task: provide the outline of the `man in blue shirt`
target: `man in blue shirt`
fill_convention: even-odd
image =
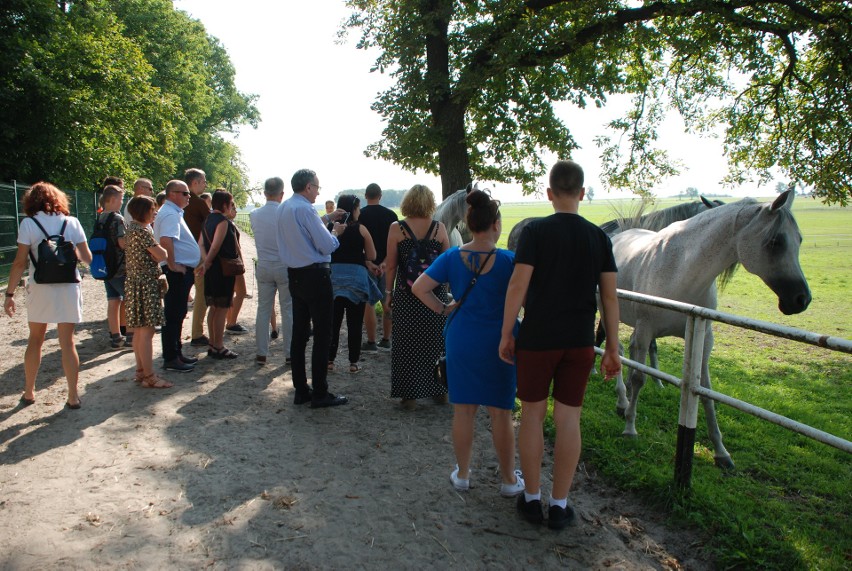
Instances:
[[[165,187],[166,198],[155,219],[153,229],[155,237],[167,253],[167,262],[161,266],[170,287],[164,298],[165,323],[161,332],[162,349],[165,369],[180,372],[192,371],[197,358],[184,356],[181,350],[181,335],[182,325],[187,312],[187,296],[194,279],[194,269],[200,258],[200,249],[184,219],[183,212],[189,202],[190,192],[186,184],[179,180],[170,180]]]
[[[278,230],[277,239],[279,255],[284,266],[288,268],[289,287],[293,306],[293,334],[291,346],[292,377],[295,390],[294,404],[311,403],[312,408],[338,406],[348,403],[347,397],[334,395],[328,391],[327,368],[332,326],[333,293],[330,272],[330,254],[339,247],[337,236],[345,230],[345,225],[334,222],[332,232],[327,230],[313,205],[321,190],[316,172],[303,168],[294,174],[290,182],[295,194],[279,206],[277,224]],[[310,331],[313,322],[312,375],[312,388],[308,386],[305,353]],[[338,219],[344,211],[338,210],[322,217],[327,222]]]

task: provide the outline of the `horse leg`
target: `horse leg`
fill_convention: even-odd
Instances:
[[[636,411],[640,392],[645,382],[645,373],[637,370],[632,370],[629,377],[631,388],[631,395],[628,406],[625,412],[625,428],[622,434],[629,437],[634,437],[638,435],[635,427]],[[630,350],[630,359],[644,364],[649,343],[645,336],[639,333],[642,324],[638,323],[631,337]]]
[[[620,417],[624,418],[627,407],[629,403],[627,397],[627,392],[623,377],[623,369],[616,374],[615,389],[617,396],[617,401],[616,412]],[[623,356],[623,347],[619,342],[619,355]]]
[[[659,370],[658,356],[656,339],[652,339],[649,349],[649,364],[651,368]],[[663,388],[664,386],[661,380],[653,376],[652,378],[659,388]]]
[[[714,448],[714,461],[716,466],[725,470],[734,469],[734,464],[729,453],[724,446],[722,440],[722,436],[718,424],[715,411],[715,404],[713,400],[701,396],[701,402],[704,410],[708,431],[708,436],[712,443]],[[708,326],[708,330],[705,336],[705,343],[701,375],[701,386],[711,390],[711,383],[709,371],[709,357],[713,347],[713,337],[712,330]]]
[[[602,318],[598,323],[596,331],[595,344],[596,347],[601,347],[606,337],[606,334]],[[592,364],[591,375],[597,374],[596,365],[596,359]]]

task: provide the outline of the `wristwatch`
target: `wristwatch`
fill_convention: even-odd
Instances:
[[[7,298],[11,298],[14,297],[15,293],[13,292],[8,292],[8,290],[5,294],[5,295]]]

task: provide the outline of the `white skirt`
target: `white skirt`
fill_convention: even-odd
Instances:
[[[28,280],[26,305],[28,322],[49,324],[54,323],[82,323],[82,290],[80,283],[46,284],[37,284],[32,280]]]

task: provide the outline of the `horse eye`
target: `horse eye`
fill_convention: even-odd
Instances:
[[[769,241],[767,245],[768,249],[774,252],[778,252],[783,251],[786,246],[786,237],[782,235],[776,235]]]

